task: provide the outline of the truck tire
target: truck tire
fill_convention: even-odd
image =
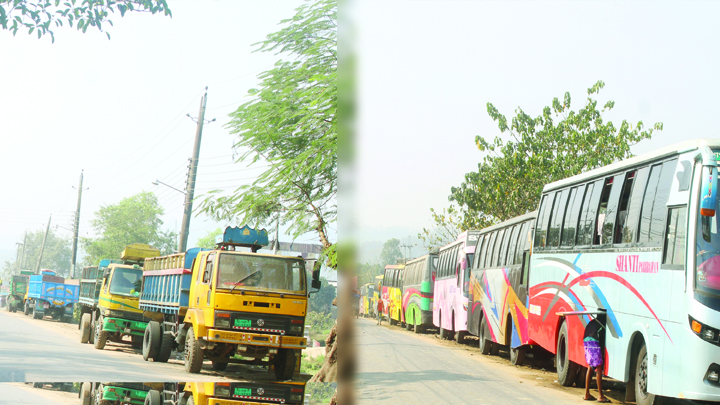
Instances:
[[[275,376],[277,380],[290,380],[294,374],[296,362],[296,354],[295,350],[291,349],[278,349],[278,353],[275,358],[274,364],[274,368]]]
[[[204,356],[204,350],[200,346],[200,342],[195,337],[193,328],[190,326],[185,343],[185,370],[190,373],[199,373],[202,367]]]
[[[91,322],[91,317],[89,313],[85,313],[82,317],[80,322],[81,328],[81,343],[87,343],[89,342],[92,331],[90,326]]]
[[[43,318],[43,314],[40,313],[34,309],[33,310],[33,319],[41,319]]]
[[[174,336],[169,333],[163,333],[162,338],[160,343],[160,347],[156,357],[154,359],[155,362],[167,362],[169,359],[173,349],[174,340]]]
[[[99,350],[101,350],[105,348],[107,337],[107,332],[102,330],[103,324],[103,318],[101,315],[95,323],[94,334],[94,347]]]
[[[133,335],[131,335],[131,347],[134,349],[142,349],[143,347],[143,343],[144,341],[143,336]]]
[[[147,326],[144,333],[142,351],[143,360],[148,361],[152,358],[154,361],[157,356],[158,351],[159,352],[161,340],[160,341],[161,328],[159,323],[155,321],[150,321]]]
[[[24,311],[23,311],[26,316],[30,314],[30,309],[29,305],[27,301],[25,301],[24,306]]]
[[[223,371],[227,368],[228,364],[228,362],[222,362],[213,360],[212,363],[212,369],[216,371]]]
[[[94,397],[95,401],[93,405],[109,405],[109,402],[104,400],[103,398],[104,388],[101,384],[96,388]]]
[[[144,405],[162,405],[162,400],[160,392],[156,390],[150,390],[145,398]]]
[[[91,383],[87,382],[83,382],[81,388],[80,392],[80,396],[82,403],[82,405],[91,405],[92,403]]]
[[[569,343],[567,322],[563,322],[559,332],[556,353],[556,366],[558,377],[558,381],[562,386],[569,387],[573,385],[578,369],[578,365],[575,363],[569,360]]]
[[[188,399],[186,403],[186,405],[195,405],[195,402],[193,396],[191,395]]]

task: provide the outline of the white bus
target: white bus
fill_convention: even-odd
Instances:
[[[657,396],[720,401],[720,211],[716,197],[718,182],[716,157],[720,155],[720,140],[695,140],[681,143],[549,184],[544,187],[534,235],[529,284],[529,344],[537,344],[556,355],[559,382],[567,387],[584,375],[586,365],[582,344],[584,327],[593,315],[606,323],[604,375],[627,383],[628,396],[634,396],[638,404],[653,404]]]

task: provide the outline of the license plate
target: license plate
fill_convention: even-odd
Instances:
[[[265,341],[265,342],[269,341],[269,339],[268,337],[258,336],[253,336],[252,340],[253,339],[255,341]]]
[[[243,388],[235,388],[235,392],[234,395],[237,396],[250,396],[252,395],[252,391],[251,389]]]
[[[234,322],[234,326],[237,327],[251,327],[252,323],[250,320],[240,319],[235,319]]]

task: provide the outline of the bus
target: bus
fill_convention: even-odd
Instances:
[[[438,253],[434,252],[408,262],[406,265],[404,273],[404,282],[402,296],[402,307],[407,329],[419,333],[429,326],[433,327],[433,292],[435,275],[438,259]]]
[[[360,291],[359,314],[364,317],[374,317],[376,310],[377,302],[376,304],[375,289],[375,285],[372,283],[367,283],[360,287]]]
[[[433,291],[433,325],[439,328],[441,339],[450,339],[454,337],[457,342],[462,342],[467,332],[467,312],[470,265],[472,262],[479,231],[475,230],[462,232],[455,241],[439,249],[439,257],[438,268]]]
[[[720,140],[693,140],[674,145],[545,185],[540,201],[532,250],[529,286],[529,339],[555,355],[559,383],[569,387],[587,368],[583,353],[583,329],[593,316],[605,324],[604,375],[627,383],[626,397],[635,398],[638,405],[654,404],[657,396],[720,401],[720,236],[720,208],[717,204],[717,160],[720,156]]]
[[[392,325],[404,323],[404,317],[402,313],[402,307],[401,300],[402,294],[403,276],[405,265],[401,264],[397,265],[389,265],[385,266],[385,270],[384,277],[382,282],[381,297],[383,301],[383,316],[388,318],[389,323]]]
[[[525,357],[525,346],[529,343],[528,334],[528,312],[527,308],[528,294],[529,259],[533,229],[537,212],[535,211],[484,229],[480,232],[470,276],[469,297],[468,332],[479,337],[479,346],[482,354],[497,353],[501,345],[509,348],[511,364],[521,366]]]

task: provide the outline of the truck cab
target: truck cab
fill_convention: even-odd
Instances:
[[[252,382],[198,382],[176,383],[165,383],[163,390],[149,390],[145,405],[193,405],[197,404],[240,405],[286,404],[299,405],[304,402],[305,382]]]
[[[9,287],[9,293],[7,297],[7,304],[6,309],[10,312],[15,312],[20,309],[24,309],[24,304],[28,288],[29,276],[33,272],[23,270],[20,275],[15,275],[11,276]],[[31,273],[26,275],[25,272]]]

